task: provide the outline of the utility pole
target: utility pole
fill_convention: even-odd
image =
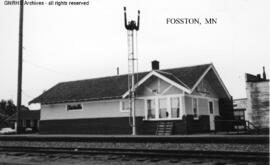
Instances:
[[[24,4],[24,0],[20,0],[20,4],[19,19],[19,41],[18,58],[18,75],[17,98],[17,125],[16,129],[17,133],[21,133],[21,124],[20,120],[21,102],[22,84],[22,68],[23,50],[23,22]]]
[[[135,103],[135,78],[134,74],[135,70],[135,65],[134,63],[136,59],[134,57],[134,33],[135,29],[137,32],[139,29],[140,15],[140,11],[138,11],[137,26],[136,23],[134,20],[132,20],[127,23],[126,12],[126,7],[124,7],[124,23],[126,30],[127,28],[128,36],[128,87],[130,92],[129,97],[130,95],[130,110],[132,113],[132,135],[136,135],[136,122]]]

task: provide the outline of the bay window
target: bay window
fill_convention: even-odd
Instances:
[[[155,120],[162,119],[181,119],[183,111],[181,107],[182,105],[180,96],[175,96],[175,95],[173,96],[169,96],[151,97],[150,99],[146,99],[146,119],[157,119]]]

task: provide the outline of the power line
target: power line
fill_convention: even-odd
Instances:
[[[36,98],[32,96],[27,93],[23,90],[22,89],[22,94],[30,99]]]
[[[64,76],[62,75],[69,76],[67,73],[60,72],[50,68],[43,66],[39,64],[34,63],[24,59],[23,62],[27,64],[29,64],[37,68],[50,72],[60,75],[61,75]]]

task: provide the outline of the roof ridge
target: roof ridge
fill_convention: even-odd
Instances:
[[[103,79],[108,78],[124,76],[129,75],[127,74],[122,74],[122,75],[108,76],[99,77],[89,78],[77,80],[66,81],[60,82],[57,84],[63,83],[78,82],[82,81],[86,81],[98,79]]]
[[[172,73],[166,72],[163,70],[154,70],[157,72],[166,73],[164,74],[174,75]]]
[[[207,63],[201,64],[191,65],[187,66],[179,67],[172,68],[162,69],[163,71],[166,70],[176,69],[187,68],[200,66],[211,65],[213,65],[212,61],[211,63]]]
[[[97,77],[85,79],[77,80],[65,81],[57,83],[58,84],[66,83],[75,82],[85,81],[99,79],[110,78],[123,76],[127,76],[129,74],[120,74],[122,75],[109,76]],[[178,67],[173,68],[169,68],[158,70],[156,71],[163,72],[164,72],[168,74],[173,74],[171,73],[166,72],[166,70],[176,69],[187,68],[199,66],[210,65],[214,64],[212,63],[206,63],[204,64],[200,64],[188,66]],[[136,73],[136,74],[140,74],[145,73],[153,71],[151,70],[149,71],[144,71]]]

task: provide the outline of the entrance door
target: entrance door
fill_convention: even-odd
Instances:
[[[209,112],[210,126],[210,131],[214,131],[215,130],[215,126],[214,113],[213,101],[209,101]]]

